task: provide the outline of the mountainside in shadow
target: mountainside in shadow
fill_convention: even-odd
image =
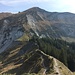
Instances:
[[[25,43],[17,42],[16,40],[16,45],[12,48],[8,49],[8,50],[0,54],[0,75],[6,74],[11,75],[9,74],[14,75],[73,75],[73,73],[62,63],[53,57],[46,54],[40,50],[38,48],[36,44],[37,43],[31,42]]]

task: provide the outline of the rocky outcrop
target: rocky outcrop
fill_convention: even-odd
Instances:
[[[56,38],[63,39],[69,41],[73,41],[74,43],[75,39],[74,41],[75,37],[75,14],[69,13],[68,12],[62,13],[52,12],[48,12],[44,10],[37,7],[33,7],[35,8],[31,8],[23,12],[17,13],[19,14],[14,14],[6,18],[4,18],[1,20],[0,21],[0,52],[1,52],[7,49],[8,47],[12,42],[12,41],[16,40],[24,34],[25,36],[26,32],[29,36],[33,36],[35,34],[41,38],[43,37]]]

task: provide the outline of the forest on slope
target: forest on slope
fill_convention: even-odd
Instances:
[[[17,43],[17,46],[16,44],[14,48],[14,46],[11,48],[0,54],[0,61],[2,62],[3,66],[0,66],[0,71],[2,70],[1,74],[2,73],[5,75],[13,75],[11,74],[15,75],[16,72],[16,75],[23,75],[21,74],[28,75],[32,75],[30,74],[24,74],[27,73],[37,73],[34,71],[35,72],[29,72],[33,66],[32,64],[34,64],[34,67],[37,63],[38,65],[38,61],[40,63],[39,66],[41,63],[36,59],[39,59],[38,55],[39,57],[39,54],[41,58],[41,55],[40,54],[36,52],[36,50],[40,50],[39,51],[44,53],[45,55],[52,56],[56,58],[60,61],[63,62],[73,73],[75,70],[75,43],[71,43],[58,39],[43,38],[39,38],[39,37],[34,36],[28,41],[26,41],[21,44]],[[45,59],[46,58],[42,58],[47,62],[46,65],[49,63],[50,64],[47,60],[47,58]],[[60,64],[61,68],[63,68],[65,67],[61,65],[63,64]],[[17,67],[16,65],[18,65],[20,64],[22,65]],[[10,66],[11,64],[11,67],[16,67],[14,68],[9,68]],[[3,70],[5,67],[7,71],[5,71]],[[36,69],[38,70],[40,67],[37,67]],[[11,63],[12,63],[14,62],[14,63],[12,66]],[[65,73],[68,72],[66,69]],[[26,62],[24,61],[29,60]],[[29,69],[29,71],[26,70]],[[51,71],[51,66],[50,69]],[[31,74],[34,75],[36,74]],[[64,74],[67,75],[69,74]],[[21,39],[23,39],[22,37]],[[35,67],[34,69],[35,71]],[[4,74],[5,73],[7,74]]]
[[[36,37],[34,37],[29,41],[34,41],[38,48],[47,54],[56,58],[60,61],[64,63],[70,70],[74,72],[75,70],[75,43],[74,42],[70,43],[59,39],[55,39],[45,38],[40,38],[40,39]]]

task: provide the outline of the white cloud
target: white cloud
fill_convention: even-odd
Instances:
[[[75,0],[0,0],[0,3],[7,5],[11,5],[21,3],[25,2],[28,3],[33,3],[42,2],[40,3],[46,2],[50,3],[52,5],[53,4],[54,5],[55,3],[56,8],[59,4],[59,7],[64,6],[71,6],[71,7],[75,6]]]
[[[38,4],[38,7],[41,6],[41,3],[43,7],[47,7],[47,8],[53,11],[61,11],[65,12],[63,11],[70,12],[75,12],[75,0],[0,0],[0,3],[5,5],[14,7],[14,9],[17,5],[17,7],[20,6],[21,8],[22,4],[23,4],[27,6],[29,5],[29,7],[31,3],[34,7],[35,4]],[[43,5],[44,4],[46,5]],[[51,8],[52,9],[50,9],[50,8]]]
[[[0,3],[11,6],[15,4],[26,2],[27,3],[31,3],[44,2],[48,2],[50,0],[0,0]]]
[[[75,13],[75,0],[50,0],[49,2],[51,6],[53,9],[53,10],[63,12],[71,12]]]

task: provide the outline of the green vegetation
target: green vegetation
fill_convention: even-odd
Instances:
[[[29,36],[26,34],[23,35],[23,36],[18,39],[18,41],[20,41],[24,42],[29,40]]]
[[[52,56],[56,58],[65,64],[71,71],[75,71],[75,43],[69,43],[65,41],[57,39],[41,38],[42,39],[40,39],[36,37],[32,37],[34,38],[30,40],[33,41],[36,43],[37,43],[38,48],[47,54]]]
[[[32,39],[31,39],[27,42],[26,42],[25,46],[23,43],[23,46],[20,50],[20,48],[9,50],[4,53],[0,55],[0,59],[4,65],[3,65],[4,67],[9,64],[13,62],[14,62],[16,66],[18,63],[22,63],[22,65],[13,69],[11,69],[6,72],[3,72],[7,74],[1,74],[4,75],[20,75],[18,74],[25,75],[43,75],[39,73],[42,73],[43,69],[41,71],[42,66],[41,61],[42,60],[41,56],[37,53],[35,51],[37,49],[42,50],[39,52],[43,52],[42,51],[47,54],[56,58],[65,64],[71,71],[75,71],[75,43],[69,43],[65,41],[57,39],[43,38],[38,38],[37,36],[33,36]],[[44,61],[44,65],[47,67],[49,67],[46,73],[47,73],[49,74],[53,72],[53,67],[52,69],[53,65],[53,62],[46,57],[44,55],[44,60],[47,60],[45,61]],[[33,51],[34,52],[36,53],[34,55]],[[10,55],[11,52],[11,57],[9,57]],[[32,68],[33,68],[33,70],[29,69]],[[26,55],[25,53],[26,50]],[[8,60],[3,60],[6,59]],[[36,64],[36,69],[35,67]],[[17,74],[14,74],[15,73]],[[38,73],[40,74],[37,74]]]

